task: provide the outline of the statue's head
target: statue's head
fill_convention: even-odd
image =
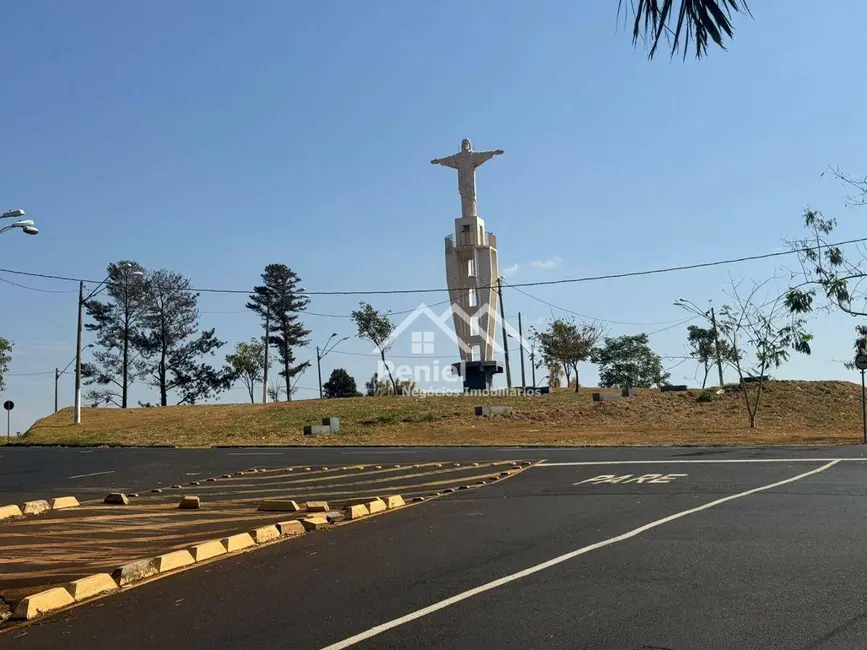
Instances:
[[[472,146],[471,142],[468,138],[464,138],[462,141],[461,146],[462,151],[470,151],[472,150]]]

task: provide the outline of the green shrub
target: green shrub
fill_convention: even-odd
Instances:
[[[715,395],[711,391],[707,390],[703,390],[697,398],[697,402],[702,403],[708,403],[713,401]]]

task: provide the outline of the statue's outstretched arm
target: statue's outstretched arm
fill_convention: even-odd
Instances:
[[[503,149],[499,149],[494,151],[473,152],[473,164],[476,168],[496,155],[500,155],[504,153]]]
[[[456,169],[459,167],[459,154],[455,154],[444,158],[431,160],[431,164],[437,164]]]

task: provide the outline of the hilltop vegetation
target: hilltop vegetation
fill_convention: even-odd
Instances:
[[[512,445],[670,445],[853,444],[861,442],[860,387],[854,383],[834,381],[772,381],[765,384],[764,404],[755,429],[750,429],[742,394],[733,390],[714,396],[711,402],[698,402],[699,389],[681,393],[663,393],[655,389],[637,389],[634,398],[591,402],[592,389],[560,389],[545,397],[365,397],[268,404],[228,404],[126,409],[84,409],[81,426],[73,426],[71,408],[37,421],[20,442],[24,444],[111,444],[201,446],[222,445]],[[317,423],[325,416],[340,417],[340,433],[332,436],[303,437],[302,426]],[[513,416],[475,417],[473,407],[478,404],[507,405],[516,409]]]

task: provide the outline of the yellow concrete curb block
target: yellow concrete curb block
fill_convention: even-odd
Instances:
[[[157,574],[159,572],[151,558],[130,563],[122,566],[112,572],[112,576],[119,586],[124,586],[147,578]]]
[[[58,497],[51,500],[51,505],[52,509],[56,510],[74,507],[78,507],[80,505],[77,499],[71,496],[65,497]]]
[[[233,552],[256,545],[249,533],[240,533],[228,537],[221,540],[221,542],[226,549],[227,552]]]
[[[258,545],[280,537],[280,533],[275,525],[267,525],[269,526],[260,527],[250,531],[250,535]]]
[[[161,573],[192,564],[196,561],[188,550],[180,550],[167,553],[154,558],[154,563],[159,573]]]
[[[356,519],[367,516],[371,513],[365,504],[355,504],[347,507],[345,511],[345,515],[346,519],[351,520]]]
[[[0,520],[3,520],[14,517],[22,516],[22,512],[18,505],[8,505],[0,507]]]
[[[367,502],[366,506],[371,514],[375,514],[387,510],[386,502],[378,498],[368,503]]]
[[[195,561],[199,562],[227,553],[226,549],[219,540],[211,540],[192,546],[189,550]]]
[[[257,509],[259,511],[274,511],[297,512],[301,510],[300,506],[294,500],[282,499],[266,499],[260,503]]]
[[[386,497],[385,502],[388,509],[392,509],[400,507],[405,505],[404,499],[399,495],[395,495]]]
[[[47,500],[35,500],[31,501],[25,502],[22,507],[23,514],[28,515],[35,515],[51,509],[51,507]],[[0,519],[2,519],[1,515]]]
[[[345,506],[347,507],[357,505],[365,505],[369,503],[374,500],[381,499],[377,496],[369,496],[365,497],[352,498],[345,501]]]
[[[101,594],[117,590],[118,586],[109,574],[105,573],[100,573],[76,580],[69,583],[66,588],[69,593],[76,602]]]
[[[278,522],[276,525],[282,536],[292,536],[303,535],[306,531],[302,523],[297,520],[290,520],[292,521]]]
[[[306,530],[316,530],[324,528],[328,526],[328,522],[326,518],[318,516],[301,519],[301,523]]]
[[[68,606],[75,602],[73,598],[65,588],[59,587],[41,592],[27,597],[20,601],[14,612],[13,617],[20,620],[31,620],[45,613]]]
[[[310,501],[305,503],[305,507],[308,512],[326,512],[330,510],[328,503],[324,501]]]
[[[178,509],[200,509],[200,497],[191,495],[189,496],[184,496],[178,506]]]
[[[129,505],[129,500],[126,494],[122,493],[109,493],[104,499],[104,504],[125,505]]]

